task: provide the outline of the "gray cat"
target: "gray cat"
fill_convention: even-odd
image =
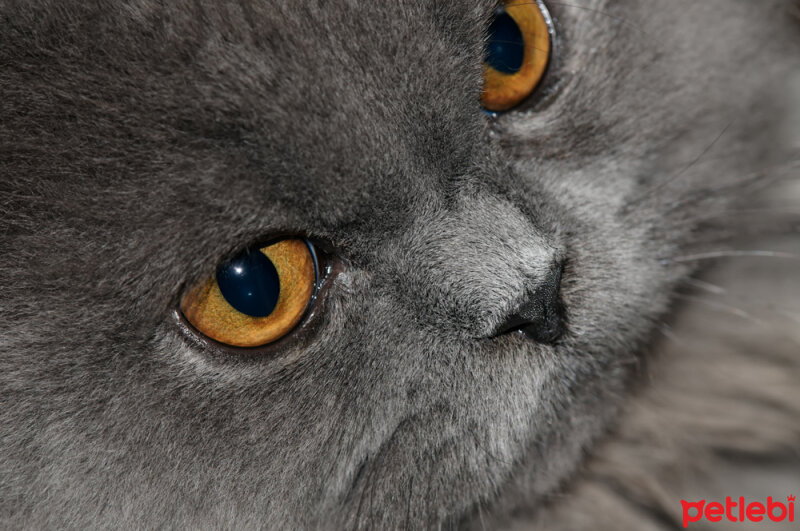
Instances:
[[[797,187],[800,32],[797,3],[789,0],[579,0],[538,4],[549,33],[548,66],[534,89],[506,113],[482,110],[488,26],[499,17],[495,0],[279,1],[0,2],[0,523],[7,528],[399,528],[670,529],[681,525],[681,499],[800,494],[800,347],[790,307],[798,296]],[[186,299],[211,276],[227,300],[224,270],[255,246],[293,238],[313,248],[313,298],[281,338],[263,347],[237,346],[204,334],[186,310]],[[740,255],[699,277],[698,268],[714,256]]]

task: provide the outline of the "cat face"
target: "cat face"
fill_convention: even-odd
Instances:
[[[653,328],[667,308],[671,287],[689,267],[673,259],[707,237],[700,219],[728,202],[779,147],[773,142],[792,37],[786,2],[597,0],[547,4],[555,22],[551,64],[541,87],[516,110],[492,117],[480,108],[484,36],[494,2],[470,0],[459,2],[244,2],[235,6],[183,2],[166,8],[144,1],[113,8],[85,4],[4,6],[0,122],[4,166],[2,232],[2,373],[3,493],[16,519],[41,522],[313,527],[461,524],[502,499],[522,499],[533,508],[569,478],[623,401]],[[220,262],[260,239],[301,236],[315,242],[327,267],[322,291],[300,328],[259,355],[242,355],[205,341],[179,316],[179,299],[191,285],[211,275]],[[544,304],[557,331],[532,337],[505,327],[525,304]]]

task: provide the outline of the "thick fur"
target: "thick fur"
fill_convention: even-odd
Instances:
[[[642,0],[550,2],[558,36],[546,86],[522,108],[493,119],[480,110],[482,40],[493,1],[462,1],[158,2],[0,2],[0,274],[4,282],[0,308],[0,518],[5,527],[175,527],[358,528],[509,526],[549,529],[655,529],[679,526],[679,498],[748,487],[755,497],[790,493],[762,491],[755,482],[794,477],[800,437],[799,344],[791,312],[743,320],[737,302],[707,301],[720,290],[693,279],[703,253],[719,250],[732,235],[748,247],[797,253],[797,79],[800,33],[793,2],[782,0]],[[173,315],[184,288],[209,275],[222,259],[262,237],[298,233],[324,243],[340,265],[319,305],[316,326],[279,344],[270,356],[245,359],[216,351],[180,327]],[[536,289],[551,265],[562,260],[567,332],[555,346],[493,331]],[[726,296],[783,309],[797,292],[797,262],[765,259],[725,264],[702,281],[723,285]]]

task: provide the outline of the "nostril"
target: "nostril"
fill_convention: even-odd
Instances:
[[[561,277],[563,266],[560,264],[551,270],[547,276],[531,293],[527,300],[515,311],[506,317],[493,336],[520,330],[533,340],[543,343],[553,343],[564,334],[565,326],[564,308],[560,298],[560,291]]]

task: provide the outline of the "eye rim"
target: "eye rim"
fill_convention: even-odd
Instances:
[[[315,287],[304,312],[297,323],[283,336],[269,343],[247,347],[230,345],[211,338],[200,331],[188,320],[181,309],[180,304],[184,294],[191,288],[184,284],[177,301],[170,313],[171,320],[187,344],[196,352],[214,362],[230,363],[262,361],[271,363],[283,359],[288,355],[309,343],[324,324],[323,319],[329,308],[327,297],[335,279],[344,268],[343,261],[330,251],[330,245],[323,241],[302,235],[292,234],[285,234],[277,237],[261,238],[249,245],[237,247],[237,252],[226,253],[227,256],[235,256],[244,249],[253,248],[260,249],[287,239],[300,239],[307,243],[315,264],[316,278]]]
[[[491,110],[485,106],[483,100],[485,92],[486,82],[485,76],[488,66],[485,59],[481,61],[484,72],[482,78],[483,82],[480,101],[482,111],[490,118],[497,118],[505,114],[515,111],[528,110],[532,107],[538,107],[541,102],[551,102],[555,94],[560,91],[560,84],[555,74],[559,67],[558,59],[561,48],[561,43],[557,29],[558,21],[552,10],[547,6],[545,0],[535,0],[531,1],[519,0],[499,0],[492,12],[493,14],[496,9],[503,8],[509,3],[516,3],[517,5],[534,4],[544,22],[548,43],[548,47],[545,65],[538,79],[531,90],[515,103],[502,110]]]

